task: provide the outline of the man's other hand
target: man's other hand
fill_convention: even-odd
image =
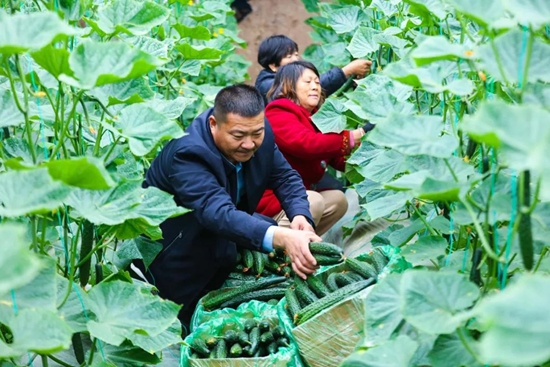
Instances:
[[[300,215],[296,215],[293,219],[290,225],[290,228],[295,230],[315,232],[314,229],[306,218],[307,217]]]
[[[274,247],[282,248],[290,258],[294,272],[303,279],[306,279],[308,274],[313,274],[317,267],[316,261],[309,249],[309,242],[320,242],[322,239],[313,232],[309,231],[296,230],[287,228],[277,227],[274,233],[274,238],[273,243]]]

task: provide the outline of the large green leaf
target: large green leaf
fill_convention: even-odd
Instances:
[[[188,210],[176,205],[171,195],[153,187],[145,189],[141,188],[141,181],[123,183],[109,190],[74,190],[67,199],[67,203],[74,208],[73,215],[85,218],[91,222],[98,225],[102,224],[114,226],[118,237],[122,239],[132,238],[144,233],[148,234],[152,239],[160,239],[161,235],[158,225],[170,217],[185,214]]]
[[[206,40],[210,40],[212,37],[210,32],[208,28],[201,26],[188,27],[182,24],[174,24],[172,27],[178,32],[181,38],[185,38],[186,37],[194,39]]]
[[[2,255],[0,258],[0,279],[3,279],[0,283],[0,297],[10,290],[23,286],[31,281],[39,272],[43,264],[36,255],[28,250],[29,240],[26,236],[26,229],[24,225],[4,223],[0,225],[0,238],[3,238],[0,242],[0,251]]]
[[[386,196],[383,196],[374,200],[368,201],[365,207],[371,219],[372,220],[387,216],[400,209],[409,201],[413,199],[413,196],[407,193],[401,192],[396,193],[389,190],[384,190]]]
[[[38,308],[39,309],[23,309],[4,322],[11,330],[13,337],[13,343],[10,344],[11,354],[9,350],[7,356],[0,354],[0,358],[14,356],[12,353],[17,352],[15,356],[20,355],[28,351],[43,354],[51,354],[69,348],[71,344],[72,331],[62,319],[52,311]],[[0,346],[0,352],[6,352],[1,344]]]
[[[183,56],[187,60],[219,60],[224,51],[218,49],[201,46],[192,46],[187,43],[183,43],[175,47]]]
[[[71,70],[67,71],[59,76],[60,80],[70,85],[84,89],[90,89],[97,86],[129,80],[145,74],[161,65],[165,62],[138,49],[121,42],[107,42],[83,41],[74,49],[69,58],[69,63]],[[74,77],[71,76],[71,71]]]
[[[408,46],[410,46],[410,42],[404,39],[390,34],[385,33],[382,33],[374,35],[374,39],[378,44],[391,47],[393,51],[398,57],[402,58],[406,53],[409,49]]]
[[[526,61],[524,45],[527,41],[522,31],[515,29],[507,32],[495,38],[494,42],[494,46],[499,57],[497,58],[491,44],[483,44],[478,50],[475,56],[479,57],[483,68],[492,76],[497,80],[503,82],[518,83],[520,78],[526,78],[522,83],[541,81],[550,82],[550,71],[547,66],[547,61],[550,57],[550,45],[543,42],[538,36],[533,40],[532,51],[528,67],[528,74],[522,75]]]
[[[344,42],[334,42],[336,43],[326,44],[321,46],[324,54],[324,61],[330,65],[342,67],[349,63],[351,59],[350,55],[346,48],[347,44]]]
[[[322,14],[327,17],[328,24],[333,28],[336,33],[340,34],[350,32],[356,30],[360,26],[362,21],[368,20],[366,14],[357,6],[347,6],[340,9],[334,9],[327,14]]]
[[[114,182],[105,168],[103,162],[93,157],[79,157],[79,158],[56,160],[45,163],[51,177],[68,185],[85,189],[98,190],[106,189],[113,186]]]
[[[363,27],[359,27],[355,32],[347,48],[351,55],[355,58],[363,58],[374,52],[378,50],[379,46],[377,42],[374,40],[374,36],[381,32],[372,28]]]
[[[374,8],[378,10],[383,13],[386,17],[390,17],[398,12],[398,9],[396,5],[389,1],[383,0],[373,0],[369,8]]]
[[[67,49],[61,48],[56,48],[53,46],[49,45],[31,54],[37,65],[50,73],[53,77],[58,78],[62,75],[66,75],[70,77],[74,76],[69,64],[70,53]]]
[[[490,25],[503,18],[506,14],[501,0],[498,0],[481,2],[477,0],[446,0],[446,2],[453,6],[457,10],[471,18],[477,22],[485,26]]]
[[[43,258],[41,261],[43,265],[39,268],[39,273],[28,283],[13,289],[14,293],[13,296],[7,295],[0,297],[0,303],[20,310],[27,309],[42,309],[56,312],[57,301],[56,266],[55,261],[51,258]]]
[[[442,60],[447,60],[466,59],[470,58],[467,47],[464,45],[450,43],[446,36],[432,36],[431,37],[427,37],[412,51],[411,56],[419,66]]]
[[[423,154],[435,157],[446,158],[451,156],[458,146],[458,142],[453,136],[447,135],[440,136],[444,126],[439,116],[410,116],[398,114],[390,114],[387,118],[378,122],[376,128],[367,135],[367,140],[376,144],[392,148],[406,155],[421,155]]]
[[[0,215],[7,217],[16,217],[29,214],[41,212],[48,212],[61,206],[65,198],[69,195],[71,188],[58,181],[54,181],[48,172],[48,168],[40,168],[36,169],[19,171],[9,171],[0,174]]]
[[[410,11],[423,16],[427,14],[434,14],[438,18],[442,20],[445,19],[449,11],[448,6],[441,0],[403,0],[412,5]]]
[[[164,59],[169,59],[169,53],[172,49],[174,47],[175,41],[171,39],[165,39],[162,41],[158,40],[158,39],[145,36],[134,36],[123,39],[124,41],[135,48],[137,48],[146,53],[159,58]]]
[[[481,367],[484,365],[476,361],[474,356],[470,353],[461,340],[458,334],[460,332],[462,336],[467,343],[469,348],[474,348],[477,352],[478,346],[478,342],[471,337],[466,329],[459,329],[461,330],[451,334],[439,335],[434,344],[433,348],[429,353],[429,359],[433,367],[460,367],[464,366],[473,367]]]
[[[464,78],[453,78],[444,83],[443,80],[456,74],[456,63],[449,61],[442,61],[422,67],[416,67],[412,60],[406,59],[399,60],[401,61],[390,63],[383,72],[390,77],[402,83],[418,88],[422,88],[431,93],[439,93],[447,91],[460,96],[470,94],[474,89],[474,85],[471,80]]]
[[[431,334],[448,334],[453,332],[466,321],[467,315],[461,312],[472,305],[479,296],[479,288],[473,283],[469,282],[467,278],[459,274],[419,270],[404,272],[401,284],[402,298],[401,308],[404,318],[411,324],[422,331]]]
[[[86,308],[88,294],[81,289],[76,283],[72,283],[71,290],[68,290],[69,284],[69,280],[59,275],[56,276],[57,292],[57,299],[56,306],[61,304],[65,299],[67,292],[70,292],[67,299],[60,309],[57,310],[58,315],[66,322],[73,332],[87,332],[86,324],[87,322],[89,312]]]
[[[139,205],[141,192],[139,183],[131,182],[122,183],[111,189],[107,190],[92,190],[76,189],[66,198],[66,203],[74,209],[73,215],[82,217],[97,225],[103,224],[110,225],[116,225],[122,223],[128,218],[133,218],[132,213],[135,208]]]
[[[8,15],[2,10],[0,13],[0,33],[2,36],[0,39],[0,53],[7,55],[26,52],[39,49],[68,36],[79,34],[78,28],[73,28],[63,21],[53,12],[37,12],[26,14],[19,12],[12,15]]]
[[[550,162],[547,158],[550,153],[550,125],[546,122],[550,120],[550,112],[536,106],[516,105],[509,105],[499,101],[493,101],[481,105],[474,115],[466,117],[462,122],[462,129],[477,141],[485,143],[498,149],[499,158],[512,168],[518,170],[532,170],[542,176],[541,192],[541,199],[550,200]]]
[[[368,164],[366,166],[357,168],[357,172],[366,178],[375,182],[384,183],[391,181],[395,176],[405,171],[406,171],[405,160],[405,156],[394,150],[387,150],[378,155]]]
[[[340,367],[412,367],[411,362],[413,357],[419,346],[419,344],[406,335],[400,335],[400,336],[381,345],[367,350],[359,350],[343,361]]]
[[[9,90],[4,89],[0,89],[0,128],[4,127],[17,126],[24,122],[24,116],[17,108],[13,96]]]
[[[196,101],[196,98],[181,97],[177,97],[177,98],[169,100],[153,99],[146,102],[145,105],[164,115],[167,119],[175,119],[179,118],[185,109]]]
[[[317,112],[312,116],[312,120],[319,130],[324,133],[339,133],[346,129],[346,118],[344,114],[346,108],[340,99],[328,98]]]
[[[131,339],[132,339],[133,344],[152,354],[160,351],[172,345],[178,344],[182,342],[182,328],[180,320],[176,320],[171,326],[164,331],[157,335],[153,337],[147,336],[140,333],[134,333]]]
[[[145,188],[140,196],[141,201],[139,205],[133,208],[131,214],[132,216],[126,219],[123,223],[116,226],[117,239],[131,239],[141,234],[145,234],[153,240],[162,239],[162,234],[158,226],[168,218],[185,214],[191,210],[176,205],[173,196],[155,187],[148,187],[146,190]]]
[[[88,304],[90,310],[95,315],[95,319],[88,322],[87,326],[91,335],[117,347],[126,339],[132,340],[136,332],[153,337],[161,333],[171,326],[176,320],[180,306],[152,295],[145,293],[136,285],[120,281],[101,283],[92,288],[89,293]]]
[[[127,266],[135,259],[142,259],[145,266],[147,269],[155,258],[163,248],[161,243],[152,240],[143,236],[139,236],[129,240],[123,241],[121,245],[117,248],[116,255],[117,261],[117,266],[123,268]]]
[[[136,35],[142,35],[146,34],[154,27],[161,24],[167,19],[170,14],[170,10],[163,6],[152,1],[146,0],[115,0],[102,7],[97,12],[98,20],[87,19],[88,23],[94,28],[104,34],[111,34],[120,32],[124,32]]]
[[[179,137],[183,136],[183,131],[179,125],[154,109],[143,104],[135,104],[124,108],[120,113],[115,123],[115,127],[120,130],[120,135],[128,139],[130,149],[135,155],[140,156],[148,154],[160,141]],[[106,124],[104,126],[112,130],[114,128]],[[152,130],[156,133],[151,134]]]
[[[411,115],[416,112],[415,106],[409,102],[397,100],[393,95],[386,93],[372,93],[357,91],[346,95],[351,99],[346,102],[345,106],[352,110],[355,114],[361,118],[366,119],[374,123],[386,118],[390,113],[405,115]]]
[[[413,88],[407,85],[398,82],[391,79],[387,76],[382,74],[371,74],[365,78],[356,81],[358,86],[357,91],[364,91],[367,93],[381,93],[390,94],[399,101],[405,101],[412,95]]]
[[[420,238],[418,241],[403,248],[401,254],[406,260],[414,265],[430,260],[436,260],[440,256],[445,255],[445,251],[447,247],[447,241],[443,237],[435,236],[426,236]]]
[[[524,366],[541,365],[550,358],[550,315],[547,309],[550,299],[550,293],[546,291],[550,286],[550,277],[534,274],[527,274],[522,276],[502,291],[486,299],[474,309],[478,320],[487,331],[482,335],[480,349],[483,360],[490,364],[520,365]]]
[[[139,103],[154,96],[154,94],[149,85],[144,78],[139,77],[137,78],[122,82],[109,84],[89,90],[88,94],[96,98],[106,106],[111,106],[117,104],[126,104]]]
[[[543,26],[550,24],[550,2],[543,0],[506,0],[504,3],[505,8],[511,13],[516,21],[523,25],[530,25],[534,28],[537,29]]]
[[[365,307],[365,335],[363,345],[367,347],[371,347],[379,344],[384,341],[389,339],[403,319],[400,308],[400,290],[401,274],[389,274],[384,280],[375,286],[367,296],[364,301]]]
[[[152,354],[138,347],[133,346],[131,343],[126,341],[121,346],[114,346],[107,344],[103,344],[101,351],[97,351],[94,355],[94,361],[91,367],[133,367],[149,365],[161,365],[161,360],[157,354]]]

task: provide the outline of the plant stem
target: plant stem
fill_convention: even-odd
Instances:
[[[457,334],[462,344],[469,353],[474,357],[477,362],[481,361],[481,359],[470,345],[466,339],[466,337],[463,332],[463,328],[462,327],[457,329]]]
[[[415,213],[417,214],[419,218],[423,223],[429,231],[433,236],[437,236],[439,235],[433,228],[426,220],[424,217],[416,207],[414,204],[410,204],[413,208]]]
[[[78,102],[81,97],[83,92],[81,90],[76,96],[74,99],[72,108],[66,123],[63,122],[61,128],[61,135],[57,144],[52,153],[52,156],[56,156],[56,155],[64,144],[65,137],[67,134],[69,127],[71,119],[73,119]]]
[[[528,80],[528,74],[532,52],[534,40],[535,37],[532,31],[529,28],[529,37],[527,43],[525,59],[523,70],[522,80],[519,80],[519,83],[521,83],[521,87],[518,99],[520,103],[522,100],[523,93],[527,84]]]
[[[62,366],[67,367],[74,367],[69,364],[63,361],[52,355],[48,355],[48,359],[49,358],[56,363]]]
[[[546,255],[546,254],[548,251],[548,247],[544,247],[541,251],[539,258],[536,265],[533,270],[533,273],[537,272],[537,271],[540,266],[542,262],[542,261]]]
[[[494,252],[485,236],[482,228],[470,204],[465,200],[460,199],[460,201],[465,207],[474,221],[474,225],[477,231],[478,231],[478,235],[481,241],[482,246],[486,251],[488,256],[496,261],[503,263],[504,259],[501,258]]]
[[[48,357],[45,355],[41,355],[42,366],[44,367],[48,367],[49,366],[48,361]]]

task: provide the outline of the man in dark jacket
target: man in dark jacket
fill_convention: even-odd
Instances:
[[[272,130],[264,118],[264,105],[262,97],[255,88],[243,84],[223,88],[216,97],[214,106],[197,117],[187,129],[187,135],[171,141],[164,147],[147,172],[144,186],[154,186],[174,195],[176,204],[194,210],[186,215],[169,219],[161,224],[163,250],[147,270],[146,276],[159,290],[161,296],[183,305],[179,317],[183,325],[188,325],[198,299],[208,291],[219,288],[227,277],[236,261],[237,245],[257,251],[270,252],[275,247],[283,249],[290,255],[294,271],[304,278],[315,271],[316,263],[309,250],[309,242],[321,240],[314,232],[306,191],[298,174],[289,165],[275,145]],[[290,229],[277,227],[275,223],[252,214],[267,187],[274,190],[292,224]]]
[[[256,79],[255,86],[262,94],[267,104],[267,93],[272,86],[275,74],[279,67],[300,59],[298,45],[291,39],[283,35],[274,35],[263,40],[259,46],[258,57],[258,62],[263,68]],[[320,76],[320,82],[325,96],[329,96],[340,88],[346,82],[347,78],[353,75],[357,78],[363,78],[370,70],[372,62],[368,60],[362,60],[358,59],[351,62],[342,68],[335,67]]]

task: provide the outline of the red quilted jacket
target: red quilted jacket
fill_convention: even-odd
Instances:
[[[344,133],[321,133],[315,126],[311,120],[311,113],[304,108],[285,98],[281,98],[273,101],[267,105],[265,114],[273,130],[275,137],[275,141],[282,153],[289,163],[301,176],[305,187],[309,190],[315,190],[314,185],[319,182],[325,171],[326,166],[330,165],[338,170],[343,171],[345,167],[345,155],[349,149],[342,149],[348,145],[344,142],[350,138]],[[282,209],[272,190],[267,190],[260,201],[256,211],[262,214],[272,217],[279,213]]]

